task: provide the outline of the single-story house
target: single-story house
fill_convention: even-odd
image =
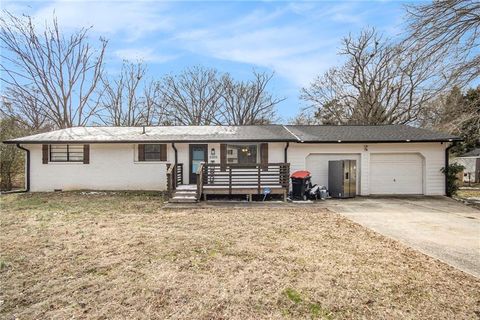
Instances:
[[[248,126],[168,126],[146,127],[75,127],[8,140],[3,143],[14,144],[27,152],[27,187],[30,191],[79,190],[167,190],[172,191],[182,185],[191,185],[199,197],[203,194],[221,193],[236,194],[260,194],[265,186],[284,195],[289,189],[289,174],[297,170],[309,170],[312,174],[312,183],[328,186],[328,166],[330,160],[356,160],[356,193],[363,196],[400,194],[445,195],[445,178],[441,171],[448,161],[448,147],[460,139],[451,135],[403,125],[351,126],[305,125],[252,125]]]
[[[454,162],[462,165],[466,168],[463,171],[463,182],[477,183],[480,182],[480,148],[476,148],[455,158]]]

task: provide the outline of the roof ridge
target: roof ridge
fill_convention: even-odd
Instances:
[[[283,124],[283,128],[293,136],[297,139],[298,142],[303,142],[303,140],[301,139],[289,129],[284,125]]]

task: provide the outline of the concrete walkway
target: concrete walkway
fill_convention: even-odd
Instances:
[[[480,278],[480,211],[448,198],[444,197],[377,198],[359,198],[354,199],[330,200],[325,202],[327,208],[343,215],[360,224],[377,232],[402,242],[426,254],[443,261],[457,268]]]

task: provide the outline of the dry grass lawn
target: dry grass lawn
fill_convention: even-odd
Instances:
[[[463,198],[480,198],[480,188],[478,189],[461,189],[457,191],[457,193],[458,197]]]
[[[0,318],[8,319],[85,318],[162,318],[218,319],[285,318],[363,319],[367,318],[446,319],[478,319],[480,312],[480,280],[457,270],[364,228],[336,214],[320,209],[247,209],[243,210],[207,209],[172,211],[162,210],[162,197],[151,194],[109,194],[56,193],[5,195],[1,196]]]

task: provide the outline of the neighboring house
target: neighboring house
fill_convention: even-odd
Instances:
[[[480,148],[476,148],[476,149],[461,155],[453,161],[464,166],[465,168],[463,172],[463,182],[477,183],[480,182]]]
[[[364,195],[413,194],[428,195],[445,195],[445,179],[440,169],[446,165],[446,150],[458,137],[428,130],[401,125],[359,126],[284,125],[261,125],[256,126],[176,126],[140,127],[78,127],[54,131],[5,141],[28,150],[29,158],[28,183],[30,191],[76,190],[80,189],[101,190],[172,190],[180,184],[197,185],[197,195],[216,193],[238,194],[261,193],[265,187],[270,187],[274,193],[285,194],[288,189],[289,172],[305,169],[311,171],[313,183],[328,186],[328,160],[356,160],[357,194]]]

